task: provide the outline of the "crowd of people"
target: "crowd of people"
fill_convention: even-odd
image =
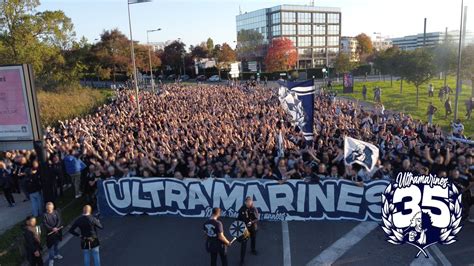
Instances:
[[[205,178],[259,178],[272,179],[284,182],[289,179],[303,179],[309,182],[316,182],[327,179],[346,179],[361,183],[374,179],[392,179],[398,171],[411,171],[417,173],[430,173],[451,177],[464,191],[468,191],[474,180],[474,147],[467,142],[450,140],[439,126],[422,122],[404,114],[363,108],[353,102],[340,100],[331,94],[321,93],[315,97],[314,128],[315,136],[312,144],[308,144],[299,130],[293,126],[279,103],[276,90],[247,84],[241,85],[206,85],[184,86],[175,84],[163,86],[161,93],[141,92],[139,97],[142,113],[137,115],[134,94],[126,90],[119,91],[110,103],[101,107],[93,114],[59,123],[58,127],[48,127],[45,131],[45,145],[49,158],[46,177],[40,177],[37,172],[38,164],[35,153],[31,151],[13,151],[0,154],[0,173],[2,186],[9,203],[13,206],[14,202],[12,192],[24,192],[24,200],[31,200],[35,217],[41,214],[41,201],[52,202],[61,194],[64,183],[71,183],[75,188],[76,197],[85,196],[89,203],[94,204],[94,197],[98,180],[133,176],[148,177]],[[375,144],[380,150],[380,158],[372,172],[363,167],[346,165],[343,159],[343,142],[345,135]],[[284,157],[278,149],[278,134],[283,134]],[[455,134],[460,139],[465,138],[462,127]]]

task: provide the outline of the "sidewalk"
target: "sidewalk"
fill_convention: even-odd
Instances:
[[[16,202],[16,206],[11,208],[9,207],[3,194],[0,194],[0,234],[2,234],[13,226],[22,221],[26,218],[26,216],[30,215],[32,209],[30,201],[26,202],[23,202],[25,196],[22,194],[15,194],[14,192],[13,196]]]

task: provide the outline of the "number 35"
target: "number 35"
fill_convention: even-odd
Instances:
[[[448,226],[450,222],[450,212],[447,203],[449,193],[448,188],[442,189],[444,188],[438,186],[430,187],[429,185],[425,185],[423,195],[421,195],[421,191],[417,186],[413,186],[405,188],[400,188],[395,191],[393,197],[393,203],[397,206],[398,211],[393,214],[393,222],[396,227],[401,228],[410,226],[411,220],[415,214],[421,211],[430,213],[432,225],[439,228],[444,228]]]

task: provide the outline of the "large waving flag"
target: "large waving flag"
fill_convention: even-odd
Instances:
[[[283,100],[282,104],[285,109],[285,103],[289,109],[287,110],[294,119],[295,123],[302,131],[306,140],[308,141],[312,141],[314,135],[313,131],[314,107],[314,92],[315,94],[314,81],[309,79],[308,81],[298,82],[288,82],[285,84],[288,91],[286,96]],[[289,94],[292,97],[296,96],[296,98],[291,101],[287,99]],[[282,92],[282,88],[280,88],[280,92]]]
[[[373,169],[379,157],[379,149],[375,145],[356,139],[349,137],[344,137],[344,161],[346,165],[351,165],[356,163],[364,167],[369,171]]]

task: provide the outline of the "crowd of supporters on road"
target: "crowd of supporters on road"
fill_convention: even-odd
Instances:
[[[284,182],[289,179],[300,179],[315,183],[327,179],[348,179],[360,184],[375,179],[393,179],[398,171],[409,171],[419,174],[434,174],[451,178],[465,194],[465,203],[470,203],[470,189],[474,183],[474,146],[458,139],[465,139],[463,128],[459,128],[455,133],[456,140],[451,140],[439,126],[428,124],[401,113],[388,112],[381,108],[363,108],[350,101],[344,101],[325,93],[318,94],[315,99],[314,128],[315,136],[312,145],[307,145],[300,130],[294,128],[280,105],[276,90],[258,86],[234,85],[205,85],[185,86],[175,85],[163,85],[161,93],[140,92],[141,115],[137,115],[134,94],[126,90],[119,91],[110,103],[101,107],[93,114],[59,123],[58,127],[48,127],[45,131],[45,139],[48,156],[48,166],[43,177],[38,176],[38,164],[35,153],[31,151],[13,151],[0,154],[0,184],[9,203],[14,204],[12,193],[22,191],[24,200],[35,202],[38,194],[43,191],[44,201],[53,201],[60,194],[65,183],[70,183],[76,188],[75,193],[77,197],[84,195],[93,203],[98,180],[136,176],[146,177],[205,178],[259,178],[272,179]],[[343,142],[345,135],[375,144],[380,150],[380,158],[373,171],[368,171],[363,167],[345,165],[343,158]],[[278,136],[281,132],[283,137],[284,157],[278,151]]]

